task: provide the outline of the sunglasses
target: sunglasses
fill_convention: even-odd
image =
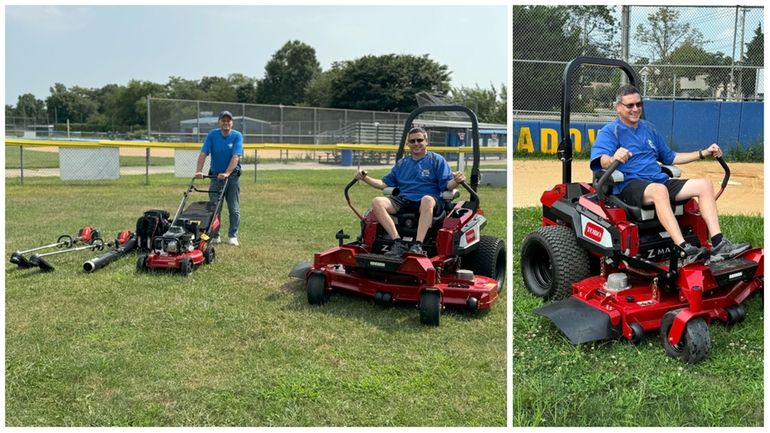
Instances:
[[[634,107],[642,109],[641,108],[643,107],[643,103],[642,102],[626,104],[621,102],[620,104],[627,108],[628,109],[633,109]]]
[[[423,138],[417,138],[415,139],[410,139],[409,138],[408,143],[412,144],[421,143],[422,143],[426,140]]]

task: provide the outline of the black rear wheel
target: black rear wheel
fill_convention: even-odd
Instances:
[[[522,245],[520,265],[523,279],[526,287],[532,294],[547,300],[559,300],[570,296],[572,292],[572,284],[590,276],[590,265],[588,253],[577,245],[577,238],[572,228],[564,226],[545,226],[527,236]]]
[[[147,255],[143,254],[138,257],[137,261],[136,268],[138,272],[145,272],[148,270],[147,263]]]
[[[497,281],[498,289],[498,294],[501,291],[505,280],[506,268],[506,254],[505,243],[501,240],[497,238],[489,236],[481,236],[477,249],[462,257],[462,262],[463,268],[473,271],[475,274],[493,278]]]
[[[207,264],[213,264],[216,258],[216,252],[214,247],[212,246],[208,246],[208,244],[203,253],[205,262]]]
[[[181,260],[180,265],[180,271],[183,276],[188,276],[192,274],[193,270],[193,263],[191,258],[187,257],[186,257]]]

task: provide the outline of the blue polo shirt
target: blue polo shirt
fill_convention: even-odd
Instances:
[[[442,156],[428,151],[425,156],[415,161],[411,155],[407,155],[397,162],[390,172],[382,180],[387,186],[400,188],[400,196],[412,201],[420,201],[424,195],[433,196],[438,202],[441,193],[446,189],[447,185],[453,178],[449,165]]]
[[[617,195],[630,181],[639,179],[659,183],[665,183],[670,177],[661,170],[658,160],[664,164],[672,164],[676,154],[668,146],[663,137],[659,134],[651,123],[641,119],[635,129],[624,124],[619,118],[601,128],[592,146],[590,167],[593,172],[601,169],[600,158],[604,154],[612,156],[619,147],[623,147],[629,150],[632,155],[626,163],[622,164],[617,169],[624,174],[624,182],[614,186],[613,194]]]
[[[238,130],[231,129],[227,137],[223,136],[220,129],[216,128],[209,132],[201,148],[201,152],[207,155],[211,155],[211,162],[210,166],[212,175],[216,175],[225,172],[233,156],[237,155],[242,157],[243,153],[243,136]],[[235,169],[240,171],[240,160]]]

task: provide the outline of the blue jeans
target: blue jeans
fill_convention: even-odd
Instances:
[[[240,185],[238,176],[230,176],[228,182],[224,197],[227,204],[229,215],[229,226],[228,235],[230,238],[237,237],[240,221],[240,212],[239,201]],[[215,203],[224,184],[224,180],[212,179],[209,188],[209,200]],[[212,235],[215,239],[219,234],[219,228]],[[221,227],[221,217],[220,215],[220,229]]]

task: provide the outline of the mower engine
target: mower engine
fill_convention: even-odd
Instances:
[[[161,251],[174,254],[193,251],[194,247],[192,240],[193,235],[180,226],[171,226],[169,230],[160,237],[155,238],[155,249]]]

